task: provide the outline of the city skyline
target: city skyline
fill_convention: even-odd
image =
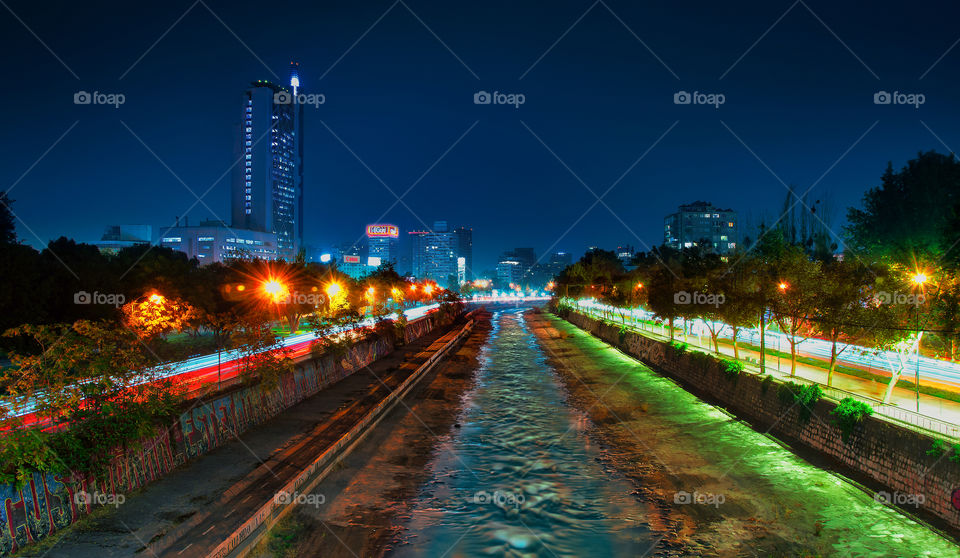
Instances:
[[[0,141],[13,162],[0,175],[15,200],[19,235],[38,248],[61,235],[94,242],[106,226],[125,222],[170,226],[176,216],[229,221],[229,174],[237,91],[256,78],[283,82],[290,59],[299,60],[305,90],[324,96],[322,104],[304,106],[308,137],[305,156],[304,236],[308,244],[335,243],[367,222],[390,221],[409,231],[437,219],[470,224],[476,232],[476,269],[492,268],[500,252],[519,242],[544,254],[561,249],[578,255],[592,244],[611,248],[627,241],[641,251],[660,243],[663,216],[678,205],[701,199],[739,211],[744,223],[776,215],[789,185],[831,202],[832,213],[823,217],[837,238],[847,207],[858,205],[865,189],[877,184],[888,161],[898,168],[919,151],[951,152],[956,140],[957,108],[949,104],[958,56],[948,18],[931,21],[920,10],[892,4],[872,11],[816,4],[757,5],[733,15],[706,6],[682,17],[664,7],[562,3],[545,13],[511,5],[511,18],[501,18],[496,4],[469,12],[471,25],[444,5],[383,4],[335,9],[336,26],[319,19],[320,8],[298,7],[298,20],[285,22],[290,40],[281,45],[258,31],[258,25],[276,25],[284,4],[253,17],[252,6],[212,3],[165,7],[149,15],[139,8],[102,7],[145,27],[93,41],[103,12],[66,9],[65,26],[25,2],[10,5],[20,18],[3,18],[5,46],[23,54],[7,64],[26,83],[44,83],[31,97],[43,110],[29,116],[14,113]],[[73,104],[75,94],[124,95],[118,106]],[[923,105],[883,104],[882,94],[923,95]],[[594,60],[581,84],[566,77],[586,56]],[[902,29],[922,20],[928,32],[906,41]],[[542,210],[520,217],[524,200],[535,200]],[[481,39],[497,31],[503,43],[494,48]],[[715,94],[723,95],[723,105],[696,105]],[[201,49],[188,46],[193,35],[209,38]],[[482,92],[503,94],[485,105]],[[15,133],[30,128],[28,139]]]

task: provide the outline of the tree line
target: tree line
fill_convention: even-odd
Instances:
[[[558,297],[593,297],[619,308],[645,307],[668,326],[672,341],[675,319],[701,319],[707,326],[715,352],[719,352],[719,337],[723,323],[731,328],[734,353],[739,358],[738,338],[745,327],[760,331],[761,359],[765,358],[765,332],[772,326],[784,333],[790,347],[792,375],[796,370],[798,344],[814,336],[830,342],[832,348],[827,381],[832,385],[838,358],[848,345],[895,351],[899,358],[883,400],[888,401],[910,354],[921,351],[956,361],[960,336],[960,247],[960,164],[954,156],[929,152],[921,153],[896,172],[889,164],[878,186],[866,191],[861,207],[848,209],[848,224],[842,232],[843,252],[823,249],[828,242],[784,234],[783,227],[762,228],[750,247],[721,257],[707,241],[681,251],[664,246],[637,255],[627,270],[612,252],[593,250],[556,277]]]

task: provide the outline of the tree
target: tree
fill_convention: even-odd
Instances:
[[[749,272],[749,258],[736,258],[733,263],[726,264],[724,271],[715,281],[716,289],[724,295],[724,302],[717,310],[717,318],[731,327],[734,358],[739,359],[738,337],[742,329],[755,325],[757,317],[764,309],[759,296],[755,276]]]
[[[831,342],[831,355],[827,381],[827,386],[832,386],[837,361],[840,355],[852,344],[860,342],[868,337],[873,330],[884,325],[879,314],[883,309],[874,308],[871,313],[871,303],[876,297],[874,279],[882,269],[873,269],[856,260],[844,259],[830,262],[823,266],[823,272],[820,297],[811,317],[813,330]],[[842,337],[846,343],[839,348],[839,342]]]
[[[777,285],[779,293],[771,299],[774,318],[782,333],[786,334],[791,353],[791,376],[795,375],[796,369],[797,345],[806,339],[805,333],[810,331],[810,318],[814,312],[820,299],[821,293],[820,263],[810,261],[804,252],[794,245],[787,245],[773,264],[780,281]]]
[[[857,253],[866,254],[906,265],[914,259],[937,261],[954,243],[956,236],[950,234],[951,223],[956,219],[955,209],[960,201],[960,164],[954,156],[929,151],[918,155],[897,172],[890,163],[882,176],[880,186],[871,189],[864,195],[862,209],[852,208],[848,210],[847,246]]]
[[[181,299],[165,296],[153,291],[123,306],[124,320],[127,326],[142,338],[148,340],[161,336],[171,331],[181,331],[197,316],[194,308]]]
[[[14,201],[9,198],[6,192],[0,193],[0,244],[16,244],[17,242],[15,217],[10,207]]]
[[[669,329],[669,338],[672,342],[674,338],[674,321],[683,311],[687,310],[687,306],[681,298],[681,293],[685,291],[687,286],[682,276],[683,270],[681,254],[677,251],[667,247],[660,247],[655,249],[651,255],[656,261],[652,269],[648,293],[648,302],[652,311],[660,318],[667,320]]]

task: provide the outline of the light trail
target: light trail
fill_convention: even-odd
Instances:
[[[188,393],[202,386],[231,380],[240,375],[240,359],[245,355],[239,348],[226,351],[194,357],[171,364],[164,365],[161,371],[143,374],[141,379],[133,382],[131,387],[163,379],[171,379],[179,385],[185,387]],[[308,355],[314,342],[320,338],[313,332],[286,336],[280,344],[286,355],[295,361]],[[25,426],[34,426],[46,421],[39,420],[35,414],[36,406],[31,400],[20,405],[15,405],[16,409],[10,414],[20,418]],[[403,311],[408,321],[414,321],[422,318],[440,307],[436,303],[409,309]],[[331,330],[328,337],[376,325],[376,319],[366,318],[353,327],[341,327]],[[386,316],[386,319],[395,319],[398,315],[394,312]]]

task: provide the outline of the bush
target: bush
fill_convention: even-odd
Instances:
[[[793,382],[787,382],[779,385],[777,393],[778,398],[782,405],[787,406],[787,405],[791,406],[797,401],[796,393],[799,389],[799,385]]]
[[[798,412],[798,419],[801,424],[808,423],[812,415],[812,408],[823,395],[822,390],[818,384],[806,385],[801,385],[794,382],[787,382],[779,386],[778,391],[778,397],[782,405],[788,405],[792,406],[796,404],[800,405]]]
[[[674,352],[674,356],[678,358],[683,355],[687,351],[688,347],[688,343],[678,342],[675,341],[670,343],[670,345]]]
[[[765,375],[761,383],[761,390],[763,394],[766,394],[770,386],[773,382],[773,377],[769,375]]]
[[[706,369],[711,366],[716,362],[714,358],[708,354],[699,351],[690,352],[690,359],[691,363],[698,367],[702,369]]]
[[[872,407],[868,404],[850,397],[847,397],[841,400],[839,404],[831,413],[836,418],[831,422],[841,430],[841,435],[844,442],[848,441],[851,434],[864,417],[872,415],[873,411]]]
[[[945,444],[943,441],[938,439],[933,442],[930,450],[926,452],[927,455],[933,457],[938,458],[942,456],[946,450]]]
[[[738,361],[728,360],[724,360],[724,374],[727,380],[731,381],[732,383],[736,384],[740,375],[743,371],[744,367],[742,363]]]

